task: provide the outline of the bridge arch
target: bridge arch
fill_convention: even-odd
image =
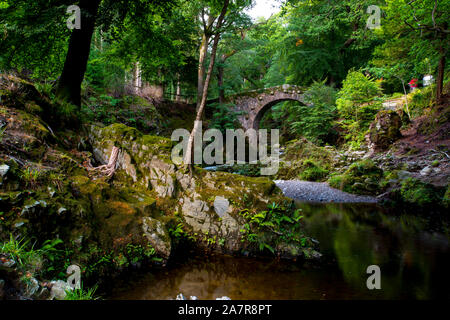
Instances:
[[[305,105],[309,105],[305,102],[304,95],[304,89],[298,86],[285,85],[281,86],[254,91],[244,93],[230,97],[228,98],[229,102],[235,105],[234,111],[240,113],[238,119],[244,130],[253,129],[259,130],[259,124],[265,112],[278,103],[286,101],[296,101]]]

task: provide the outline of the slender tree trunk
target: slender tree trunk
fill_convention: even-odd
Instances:
[[[206,78],[204,85],[200,104],[197,112],[196,119],[194,123],[194,127],[190,135],[184,160],[184,163],[188,165],[192,174],[192,162],[194,142],[194,138],[198,131],[200,126],[200,122],[206,105],[208,93],[209,86],[215,62],[217,49],[221,34],[220,35],[220,31],[217,32],[214,38],[209,66]],[[217,29],[220,30],[228,8],[229,0],[224,0],[224,4],[220,15],[218,19],[217,25]]]
[[[176,102],[180,102],[181,100],[181,89],[180,76],[178,73],[177,77],[176,94]]]
[[[220,104],[224,104],[225,98],[225,91],[223,86],[224,82],[223,80],[224,76],[224,68],[223,63],[226,62],[222,59],[221,58],[221,62],[217,69],[218,69],[218,73],[217,76],[219,91],[219,102]]]
[[[199,57],[198,76],[197,97],[197,112],[198,110],[201,102],[203,91],[204,84],[205,68],[205,62],[207,54],[208,48],[208,44],[210,39],[209,35],[205,34],[204,34],[202,38],[202,41],[200,47]]]
[[[436,80],[436,101],[439,103],[441,101],[443,93],[443,89],[444,75],[446,59],[446,53],[443,47],[441,47],[440,50],[441,57],[439,61],[438,70],[438,76]]]
[[[410,121],[411,117],[408,104],[408,98],[406,89],[405,84],[405,82],[402,78],[401,80],[404,92],[405,101],[407,114],[408,114],[408,118]]]
[[[137,62],[134,64],[133,73],[133,82],[134,92],[138,95],[140,91],[142,86],[141,73],[139,62]]]
[[[205,63],[208,51],[208,47],[211,36],[211,30],[216,17],[211,15],[208,18],[207,24],[204,27],[202,38],[202,40],[199,51],[198,79],[197,92],[197,105],[196,110],[198,111],[201,102],[203,91],[205,75],[206,68]]]
[[[59,98],[79,106],[81,105],[81,86],[86,70],[90,51],[92,36],[94,31],[98,9],[100,4],[101,0],[81,0],[79,4],[81,11],[81,29],[74,29],[71,35],[67,54],[63,70],[59,80],[56,92]]]

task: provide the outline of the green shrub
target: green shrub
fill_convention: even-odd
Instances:
[[[226,129],[233,129],[240,127],[237,116],[238,118],[239,113],[233,111],[233,104],[223,104],[215,103],[210,105],[213,111],[213,116],[209,123],[208,127],[211,129],[217,129],[224,133],[225,133]]]
[[[300,177],[302,180],[313,181],[320,181],[326,178],[329,172],[328,170],[324,169],[318,165],[318,164],[311,160],[307,159],[303,163],[304,170],[300,173]]]
[[[19,266],[25,266],[30,263],[30,262],[38,253],[33,247],[29,242],[22,239],[16,240],[11,234],[9,241],[0,244],[0,253],[10,256],[13,260],[17,262]]]
[[[373,161],[367,159],[352,164],[343,175],[332,175],[328,181],[329,185],[333,187],[350,193],[365,194],[369,195],[378,193],[382,188],[380,184],[383,176],[383,171],[374,164]]]
[[[358,71],[350,71],[343,83],[343,88],[338,94],[338,98],[336,102],[340,118],[342,119],[338,124],[343,128],[345,132],[344,136],[346,141],[352,149],[359,149],[364,142],[367,131],[371,122],[374,120],[375,116],[382,106],[381,96],[382,92],[380,83]]]
[[[400,193],[402,200],[406,203],[412,204],[420,206],[424,206],[436,204],[440,203],[443,195],[438,189],[431,185],[425,183],[419,180],[412,178],[406,178],[401,184]]]
[[[337,174],[330,176],[330,177],[327,182],[332,187],[337,189],[342,190],[349,192],[352,191],[347,187],[348,183],[345,175],[342,175]]]
[[[382,92],[380,83],[358,71],[350,71],[344,81],[342,90],[338,92],[337,107],[339,112],[344,118],[358,120],[358,117],[361,111],[361,105],[371,103],[376,96],[381,96]]]
[[[434,95],[435,85],[432,85],[424,88],[416,89],[411,95],[411,99],[409,103],[409,107],[411,114],[411,116],[415,117],[420,116],[424,114],[424,109],[431,107],[434,101]]]
[[[100,298],[95,296],[95,293],[97,289],[97,286],[95,286],[86,290],[85,289],[84,290],[82,284],[80,289],[68,290],[66,291],[66,295],[65,300],[97,300]]]

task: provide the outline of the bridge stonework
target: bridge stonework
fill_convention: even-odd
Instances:
[[[297,101],[305,105],[309,105],[304,100],[304,88],[286,84],[281,86],[252,91],[228,97],[228,102],[234,104],[233,110],[240,113],[238,119],[244,130],[253,129],[258,130],[260,121],[262,118],[265,112],[278,103],[285,101]]]

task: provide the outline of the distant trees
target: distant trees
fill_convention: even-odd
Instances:
[[[440,100],[442,95],[444,76],[448,64],[449,44],[449,36],[450,30],[448,26],[450,7],[449,1],[431,0],[389,0],[383,8],[386,16],[382,21],[382,29],[379,36],[386,42],[375,49],[374,58],[371,63],[375,67],[374,72],[378,72],[379,76],[399,78],[403,82],[407,82],[413,78],[417,78],[421,75],[435,71],[436,87],[436,99]]]
[[[449,22],[450,2],[441,0],[347,0],[343,1],[297,0],[284,0],[281,12],[267,20],[253,21],[243,12],[253,4],[253,0],[230,0],[226,14],[220,27],[218,23],[224,0],[173,0],[167,1],[143,0],[50,0],[0,0],[0,69],[5,70],[15,69],[39,79],[56,80],[56,94],[62,99],[80,106],[82,82],[86,80],[105,90],[108,83],[116,82],[118,88],[133,77],[145,83],[153,83],[168,87],[179,96],[188,88],[196,93],[198,110],[202,100],[215,35],[220,36],[209,92],[216,91],[222,104],[227,93],[287,83],[305,85],[327,79],[327,84],[340,87],[349,70],[367,69],[372,75],[398,84],[394,90],[402,90],[401,84],[426,73],[434,73],[436,81],[436,99],[441,98],[449,59]],[[68,5],[80,5],[82,17],[82,30],[69,30],[66,25]],[[382,8],[381,28],[373,31],[366,26],[369,5],[378,5]]]
[[[121,30],[127,18],[144,23],[150,14],[160,9],[161,12],[167,12],[172,1],[161,2],[156,0],[141,1],[137,0],[125,0],[121,1],[107,0],[80,0],[75,2],[66,0],[53,0],[49,1],[39,0],[34,1],[18,0],[7,0],[1,2],[0,11],[0,24],[3,37],[0,47],[2,51],[0,63],[4,69],[13,68],[21,70],[27,69],[31,73],[37,76],[45,74],[46,68],[61,72],[56,89],[56,93],[59,98],[79,106],[81,102],[81,86],[86,70],[90,52],[92,37],[96,28]],[[81,8],[81,29],[68,30],[66,24],[67,17],[66,10],[68,6],[75,4]],[[65,59],[60,58],[65,52]],[[65,44],[68,37],[69,43]]]

